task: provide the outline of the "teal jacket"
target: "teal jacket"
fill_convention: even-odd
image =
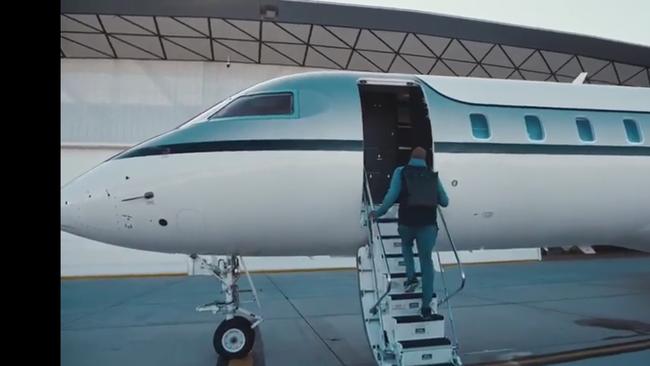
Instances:
[[[381,217],[394,205],[398,198],[399,198],[402,186],[402,171],[405,166],[395,168],[391,181],[389,189],[385,196],[381,207],[376,210],[377,217]],[[449,203],[448,197],[439,179],[438,180],[438,187],[437,191],[438,199],[438,204],[443,207],[447,207]],[[425,161],[421,159],[411,159],[407,165],[414,166],[425,167],[427,166]]]

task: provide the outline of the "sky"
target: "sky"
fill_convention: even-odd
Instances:
[[[328,0],[323,2],[352,4],[366,6],[394,8],[451,15],[538,28],[581,34],[630,43],[650,46],[650,0],[457,0]]]

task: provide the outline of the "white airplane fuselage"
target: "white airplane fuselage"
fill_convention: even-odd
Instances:
[[[613,245],[648,251],[650,247],[650,143],[644,137],[650,136],[650,88],[562,84],[558,83],[345,72],[317,72],[284,77],[258,84],[215,106],[180,127],[128,149],[62,187],[61,208],[62,231],[124,247],[168,253],[262,256],[353,255],[368,239],[362,215],[364,179],[364,131],[359,83],[420,86],[424,95],[430,121],[434,167],[451,201],[444,213],[458,250],[522,248],[575,245]],[[275,94],[291,94],[291,112],[269,115],[259,114],[209,118],[241,97]],[[484,114],[489,125],[489,139],[478,139],[473,136],[470,114]],[[529,139],[524,116],[536,116],[541,122],[544,137],[540,140]],[[586,118],[592,127],[593,141],[580,141],[575,119]],[[623,121],[630,120],[637,126],[640,142],[631,141]],[[437,248],[448,249],[447,237],[440,234]]]

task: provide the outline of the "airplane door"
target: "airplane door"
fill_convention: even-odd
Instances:
[[[381,202],[389,186],[393,171],[398,166],[408,163],[411,150],[419,146],[427,150],[427,162],[431,168],[433,160],[431,125],[428,115],[428,108],[422,90],[419,85],[409,80],[398,84],[387,84],[380,81],[374,82],[362,81],[359,85],[359,89],[362,111],[364,150],[364,167],[368,175],[372,198],[375,203]]]

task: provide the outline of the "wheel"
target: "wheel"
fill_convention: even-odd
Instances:
[[[213,339],[213,344],[216,351],[219,355],[227,359],[240,358],[244,357],[249,353],[253,346],[255,337],[255,332],[251,327],[252,323],[242,316],[237,316],[233,318],[222,322],[215,331]]]

